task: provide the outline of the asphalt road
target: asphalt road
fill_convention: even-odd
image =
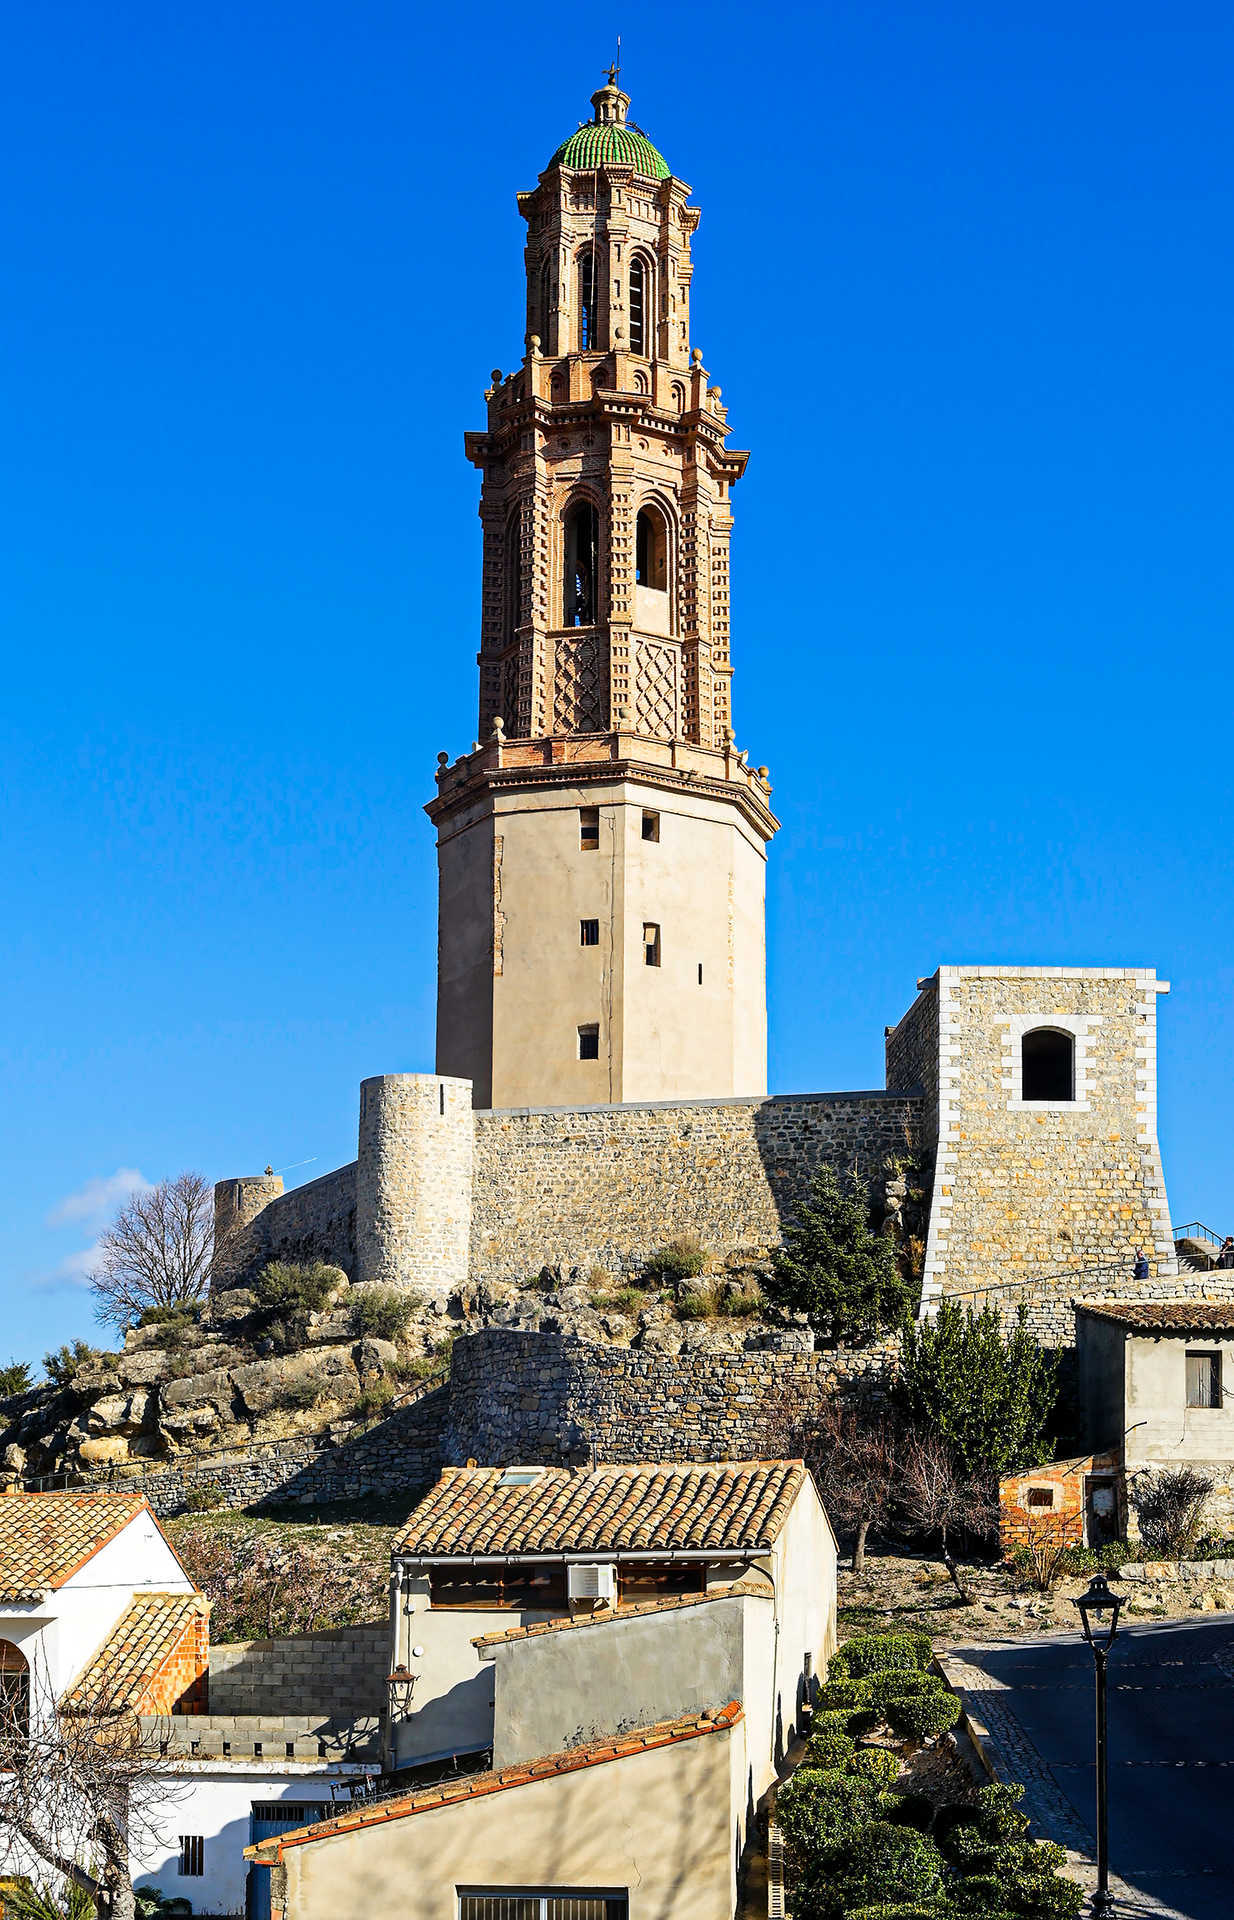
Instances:
[[[1227,1613],[1199,1621],[1121,1627],[1109,1660],[1110,1872],[1125,1884],[1119,1914],[1172,1912],[1192,1920],[1234,1920],[1234,1615]],[[1094,1682],[1092,1657],[1078,1637],[1053,1637],[958,1650],[958,1658],[989,1676],[996,1690],[982,1696],[999,1716],[1010,1714],[1016,1724],[1005,1728],[1009,1762],[1016,1772],[1037,1776],[1041,1806],[1059,1805],[1052,1783],[1088,1837],[1081,1850],[1092,1852],[1095,1817]],[[1075,1829],[1050,1836],[1076,1844]],[[1017,1741],[1017,1728],[1032,1746]]]

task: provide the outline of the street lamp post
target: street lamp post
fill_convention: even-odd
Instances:
[[[1093,1654],[1096,1684],[1096,1819],[1097,1883],[1091,1908],[1094,1920],[1114,1915],[1115,1909],[1108,1888],[1108,1759],[1107,1736],[1107,1664],[1109,1652],[1116,1635],[1122,1598],[1112,1592],[1104,1575],[1098,1574],[1093,1578],[1086,1593],[1072,1602],[1080,1611],[1083,1635]]]

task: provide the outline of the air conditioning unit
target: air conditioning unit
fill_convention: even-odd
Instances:
[[[569,1601],[604,1601],[615,1603],[617,1596],[616,1567],[611,1563],[594,1563],[590,1564],[570,1564],[567,1570],[567,1592]]]

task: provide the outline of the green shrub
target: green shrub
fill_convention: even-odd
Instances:
[[[936,1904],[899,1903],[895,1902],[845,1908],[843,1920],[939,1920],[940,1910]]]
[[[71,1386],[80,1370],[98,1362],[102,1357],[82,1339],[76,1339],[71,1343],[66,1343],[44,1355],[43,1366],[47,1380],[54,1388],[63,1389]]]
[[[12,1362],[0,1368],[0,1399],[4,1399],[22,1394],[30,1390],[33,1383],[29,1366],[25,1363]]]
[[[825,1865],[850,1847],[856,1836],[873,1818],[878,1796],[872,1782],[853,1774],[802,1767],[776,1792],[776,1820],[784,1836],[794,1873],[798,1876]]]
[[[834,1883],[843,1910],[876,1901],[892,1886],[906,1901],[922,1903],[931,1900],[940,1886],[943,1862],[937,1849],[924,1835],[912,1828],[881,1820],[873,1822],[856,1836],[846,1861],[841,1864]]]
[[[190,1489],[184,1497],[184,1512],[193,1514],[215,1511],[226,1505],[223,1494],[217,1486],[212,1485]]]
[[[313,1408],[317,1403],[323,1390],[321,1382],[307,1375],[301,1375],[290,1380],[281,1391],[281,1399],[284,1407],[293,1411],[304,1411]]]
[[[420,1301],[414,1293],[395,1287],[368,1288],[355,1294],[350,1303],[350,1319],[353,1332],[359,1336],[371,1336],[395,1342],[402,1337]]]
[[[678,1320],[691,1321],[716,1317],[722,1312],[720,1291],[715,1287],[706,1287],[682,1296],[675,1305],[675,1315]]]
[[[256,1278],[252,1289],[260,1306],[269,1313],[320,1312],[343,1276],[338,1268],[320,1261],[301,1263],[277,1261],[268,1264]]]
[[[946,1688],[935,1693],[891,1699],[884,1709],[887,1722],[894,1732],[916,1745],[921,1745],[948,1731],[956,1724],[961,1711],[959,1699]]]
[[[837,1732],[857,1737],[873,1731],[879,1724],[880,1716],[877,1709],[862,1705],[854,1708],[829,1709],[818,1712],[814,1715],[812,1733]]]
[[[629,1316],[636,1314],[644,1304],[643,1296],[637,1288],[626,1287],[609,1293],[597,1293],[590,1296],[589,1304],[597,1311],[612,1311]]]
[[[964,1879],[950,1881],[947,1886],[944,1913],[947,1917],[956,1916],[957,1920],[999,1920],[1010,1919],[1007,1902],[1008,1890],[1000,1880],[991,1875],[975,1875]]]
[[[653,1252],[643,1264],[643,1278],[646,1285],[665,1285],[685,1279],[697,1277],[703,1270],[707,1257],[696,1235],[683,1233]]]
[[[356,1416],[361,1419],[366,1419],[385,1411],[391,1406],[395,1393],[393,1382],[387,1378],[381,1378],[361,1391],[355,1399],[353,1409]]]
[[[1019,1307],[1015,1326],[1006,1331],[1000,1308],[988,1304],[979,1311],[944,1298],[931,1319],[905,1325],[896,1396],[909,1421],[934,1430],[957,1455],[966,1473],[1037,1466],[1052,1458],[1050,1432],[1058,1396],[1058,1356],[1039,1347],[1028,1331],[1026,1306]]]
[[[946,1689],[943,1681],[933,1673],[907,1669],[887,1669],[867,1675],[858,1684],[861,1703],[882,1709],[891,1700],[924,1695]]]
[[[860,1684],[857,1680],[846,1678],[832,1678],[830,1674],[820,1691],[819,1698],[819,1706],[826,1710],[834,1710],[857,1707],[861,1700]]]
[[[932,1657],[932,1644],[928,1634],[917,1632],[887,1632],[864,1635],[846,1641],[832,1658],[829,1669],[829,1678],[861,1678],[874,1672],[892,1669],[925,1670]]]
[[[915,1289],[899,1273],[894,1242],[872,1229],[869,1194],[854,1176],[843,1182],[834,1169],[824,1166],[814,1174],[808,1194],[785,1229],[784,1245],[773,1254],[773,1272],[763,1283],[770,1301],[791,1311],[804,1311],[827,1340],[859,1343],[900,1322],[915,1308]]]
[[[823,1770],[844,1769],[852,1762],[855,1752],[855,1741],[849,1733],[830,1728],[813,1732],[807,1745],[802,1765]]]
[[[892,1788],[899,1774],[899,1760],[895,1754],[883,1747],[865,1747],[856,1752],[851,1763],[851,1770],[858,1775],[871,1779],[881,1792]]]
[[[205,1302],[193,1302],[176,1305],[158,1305],[145,1308],[140,1314],[136,1322],[139,1328],[161,1325],[195,1325],[199,1322]]]

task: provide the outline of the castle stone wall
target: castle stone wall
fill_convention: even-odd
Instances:
[[[865,1092],[637,1105],[479,1112],[475,1115],[475,1188],[470,1269],[474,1278],[515,1279],[548,1264],[621,1266],[645,1256],[674,1235],[693,1231],[712,1250],[773,1247],[815,1169],[824,1164],[870,1172],[886,1154],[905,1153],[920,1137],[926,1104],[917,1096]]]
[[[216,1185],[216,1245],[211,1284],[214,1291],[245,1284],[270,1260],[300,1261],[318,1259],[340,1267],[352,1278],[355,1271],[356,1167],[354,1162],[284,1193],[279,1179],[259,1211],[250,1211],[245,1218],[239,1211],[221,1236],[218,1219],[226,1203],[226,1189],[271,1186],[270,1180],[224,1181]]]

